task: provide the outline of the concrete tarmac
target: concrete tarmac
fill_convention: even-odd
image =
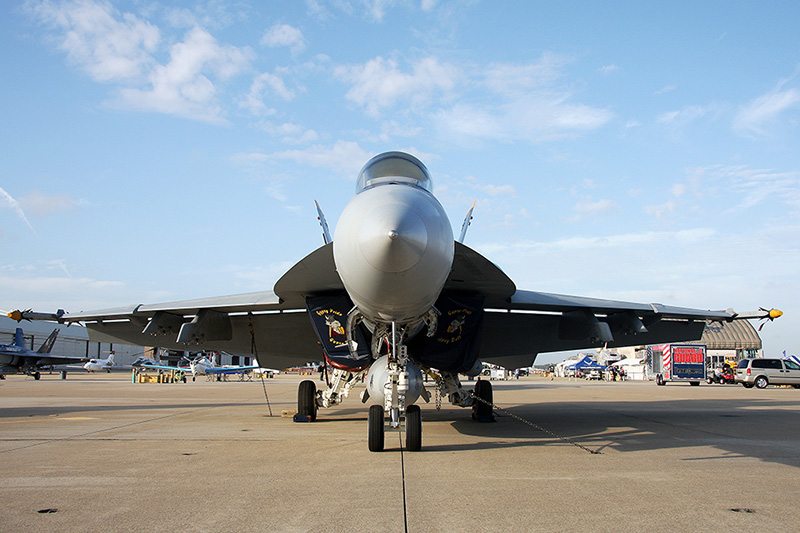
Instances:
[[[354,395],[340,407],[322,410],[316,423],[295,423],[280,412],[296,409],[298,375],[265,380],[273,417],[269,413],[261,382],[189,382],[185,384],[133,384],[128,373],[73,374],[64,380],[46,373],[39,382],[24,376],[10,376],[0,383],[0,523],[4,531],[582,531],[797,531],[800,527],[800,390],[773,387],[747,390],[740,386],[669,384],[661,388],[650,382],[603,383],[534,377],[493,383],[495,403],[539,428],[500,412],[495,423],[473,423],[470,410],[422,404],[423,451],[403,452],[399,432],[386,434],[386,452],[370,453],[367,448],[367,410]]]

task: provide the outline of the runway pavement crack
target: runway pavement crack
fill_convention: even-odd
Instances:
[[[398,433],[400,444],[401,473],[402,488],[403,506],[404,529],[405,533],[408,533],[407,505],[406,485],[405,478],[404,458],[403,437],[403,433],[398,431]]]

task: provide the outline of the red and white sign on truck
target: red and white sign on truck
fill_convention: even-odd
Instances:
[[[647,358],[650,374],[655,376],[655,380],[658,385],[663,385],[667,382],[676,381],[688,382],[692,385],[698,385],[706,379],[706,346],[691,344],[664,344],[647,346]]]

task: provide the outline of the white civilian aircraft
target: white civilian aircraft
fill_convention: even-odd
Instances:
[[[204,354],[193,359],[185,358],[189,363],[189,367],[173,366],[167,365],[150,359],[150,360],[134,363],[135,367],[167,371],[173,370],[184,373],[191,373],[194,381],[198,375],[208,375],[241,374],[249,372],[262,371],[258,373],[270,376],[280,372],[276,370],[261,368],[258,366],[239,366],[231,365],[221,366],[217,365]]]
[[[114,352],[111,352],[107,359],[91,359],[83,365],[83,368],[90,372],[106,370],[110,374],[111,368],[115,366],[114,359]]]
[[[315,421],[318,408],[336,405],[348,396],[358,379],[366,375],[366,389],[361,400],[371,402],[368,415],[368,446],[371,451],[383,450],[386,427],[405,430],[405,447],[412,452],[421,449],[422,428],[418,398],[430,399],[422,378],[422,370],[435,376],[435,388],[454,405],[473,408],[473,417],[483,421],[492,417],[492,394],[489,381],[478,381],[474,391],[462,389],[458,374],[478,375],[482,360],[508,368],[531,367],[538,353],[605,346],[614,347],[700,339],[706,322],[752,318],[776,319],[782,312],[774,310],[737,314],[733,311],[712,311],[552,294],[520,290],[495,264],[462,242],[471,219],[471,208],[456,241],[442,205],[433,195],[429,170],[416,158],[403,152],[387,152],[370,159],[358,175],[356,193],[341,214],[333,239],[317,205],[325,243],[289,269],[270,291],[159,304],[144,304],[99,311],[49,315],[54,320],[85,323],[93,340],[182,349],[190,346],[255,355],[260,365],[284,368],[317,358],[320,350],[332,373],[328,389],[317,391],[314,380],[301,381],[298,392],[298,414]]]

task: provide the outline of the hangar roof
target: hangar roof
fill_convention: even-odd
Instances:
[[[762,342],[756,330],[748,320],[738,320],[730,322],[712,322],[707,324],[700,342],[707,345],[707,349],[712,350],[725,350],[748,349],[760,350],[762,347]]]

